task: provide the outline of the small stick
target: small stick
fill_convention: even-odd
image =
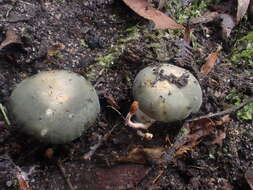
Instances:
[[[5,107],[0,103],[0,109],[4,117],[5,121],[7,124],[8,125],[10,126],[11,125],[10,120],[9,120],[7,115],[5,111]]]
[[[117,112],[120,117],[124,120],[125,120],[124,116],[122,114],[119,110],[112,106],[108,106],[110,105],[106,106],[107,107],[112,109],[116,112]]]
[[[105,142],[107,141],[111,134],[115,129],[118,125],[117,123],[116,125],[114,125],[110,131],[103,136],[104,137],[99,136],[98,143],[91,147],[90,146],[90,151],[86,153],[82,156],[82,159],[86,160],[90,160],[91,158],[99,147],[101,147],[104,143]]]
[[[75,189],[70,180],[66,175],[65,169],[62,164],[61,160],[58,160],[57,163],[57,165],[60,170],[62,175],[63,175],[64,179],[66,182],[70,190],[75,190]]]
[[[253,97],[250,97],[250,98],[240,104],[236,106],[234,106],[230,108],[220,112],[214,113],[212,113],[198,117],[191,119],[185,121],[188,122],[189,122],[198,120],[206,118],[212,118],[210,117],[220,116],[224,115],[229,114],[236,111],[246,105],[252,102],[253,102]]]
[[[159,171],[159,173],[152,182],[152,184],[155,184],[164,173],[164,170],[160,170],[162,171]]]

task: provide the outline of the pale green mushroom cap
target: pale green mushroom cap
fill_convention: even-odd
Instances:
[[[81,136],[86,129],[92,125],[100,111],[100,104],[95,90],[87,80],[81,76],[72,72],[60,70],[56,70],[54,71],[50,71],[42,72],[24,80],[19,84],[17,86],[12,93],[10,99],[10,110],[16,122],[21,128],[22,131],[35,137],[40,140],[48,143],[59,144],[69,142]]]
[[[182,68],[169,64],[163,64],[156,66],[149,66],[140,71],[136,77],[134,82],[133,89],[133,95],[135,100],[139,101],[140,105],[140,110],[142,111],[150,117],[158,121],[171,122],[185,119],[190,114],[198,111],[202,103],[202,92],[199,83],[195,77],[188,71]]]

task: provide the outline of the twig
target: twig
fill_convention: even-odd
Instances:
[[[109,106],[105,106],[112,109],[116,112],[117,112],[120,117],[125,121],[125,117],[122,115],[120,111],[115,108],[116,107],[111,106],[107,105]]]
[[[22,19],[10,20],[6,20],[4,19],[5,20],[0,20],[0,22],[13,23],[26,22],[27,22],[32,18],[28,18],[26,19]]]
[[[57,163],[57,165],[60,170],[62,175],[63,175],[64,179],[66,182],[70,190],[75,190],[75,189],[70,180],[66,175],[65,169],[62,164],[61,160],[58,160]]]
[[[118,125],[117,123],[116,125],[114,125],[110,131],[103,136],[104,137],[99,136],[98,143],[91,147],[90,146],[90,151],[83,155],[82,158],[82,159],[86,160],[90,160],[91,158],[99,147],[101,147],[104,143],[105,142],[107,141],[111,134],[115,129]]]
[[[7,125],[11,125],[10,120],[9,120],[5,111],[5,107],[0,103],[0,109],[4,117],[5,121],[7,124]]]
[[[234,106],[230,108],[220,112],[214,113],[212,113],[198,117],[191,119],[185,121],[189,122],[194,121],[206,118],[212,118],[210,117],[220,116],[224,115],[229,114],[236,111],[246,105],[252,102],[253,102],[253,97],[250,97],[249,99],[236,106]]]
[[[18,1],[15,1],[11,8],[6,12],[5,18],[7,18],[12,10],[16,7]]]
[[[159,172],[159,173],[154,179],[152,182],[152,184],[155,184],[164,173],[166,171],[162,170],[160,171]]]
[[[188,122],[186,122],[183,124],[183,128],[182,126],[181,131],[186,130],[187,132],[187,134],[182,135],[182,133],[179,133],[175,138],[175,143],[170,147],[166,150],[165,151],[163,155],[162,156],[162,161],[165,167],[167,167],[167,165],[173,163],[174,161],[174,156],[177,150],[181,147],[189,140],[187,135],[189,132],[188,126]]]
[[[31,175],[34,170],[34,167],[31,168],[29,172],[30,173],[27,173],[23,171],[22,170],[19,166],[15,164],[11,157],[9,155],[5,154],[5,155],[0,156],[1,159],[4,159],[11,163],[11,164],[15,169],[15,174],[18,182],[19,188],[21,190],[31,190],[28,182],[29,180],[28,181],[28,176]]]
[[[177,150],[189,141],[189,135],[185,134],[185,135],[182,136],[180,132],[179,134],[175,139],[175,143],[170,147],[166,150],[162,156],[162,160],[166,168],[166,165],[173,163],[175,154]],[[187,133],[189,134],[189,129],[188,127],[190,122],[195,121],[206,118],[208,118],[216,116],[220,116],[228,114],[237,110],[249,103],[253,102],[253,97],[250,98],[244,102],[238,105],[228,109],[220,112],[214,113],[209,114],[185,121],[181,130],[187,130]]]

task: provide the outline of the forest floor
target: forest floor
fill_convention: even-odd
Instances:
[[[24,79],[41,71],[57,69],[69,70],[78,73],[86,78],[93,84],[97,91],[101,105],[101,113],[96,123],[91,127],[79,138],[70,143],[62,145],[50,145],[41,143],[17,130],[13,120],[9,116],[11,125],[9,125],[4,116],[0,113],[0,189],[25,189],[17,178],[17,171],[29,174],[26,180],[30,187],[25,190],[57,190],[74,189],[78,190],[143,189],[225,189],[251,189],[247,181],[253,176],[247,178],[246,172],[250,173],[253,162],[253,129],[252,125],[253,109],[253,104],[249,104],[239,111],[230,113],[230,121],[218,126],[212,134],[202,138],[198,144],[176,159],[174,163],[164,168],[146,161],[140,161],[130,160],[123,163],[117,158],[126,156],[133,149],[170,147],[177,137],[184,122],[179,122],[171,124],[156,123],[148,130],[155,135],[152,140],[147,141],[136,135],[136,131],[124,125],[124,119],[133,101],[131,88],[136,75],[142,68],[152,64],[166,63],[180,50],[180,42],[183,38],[183,31],[162,30],[152,29],[151,23],[137,15],[121,1],[91,1],[89,5],[80,0],[73,1],[63,0],[38,1],[28,0],[14,0],[10,1],[0,0],[0,44],[5,40],[8,32],[19,39],[0,49],[0,103],[7,108],[9,96],[16,85]],[[203,91],[203,103],[199,112],[189,118],[222,111],[243,101],[252,96],[253,92],[253,71],[252,62],[243,57],[232,59],[235,45],[250,32],[250,24],[244,17],[225,40],[220,33],[221,28],[218,22],[196,25],[191,35],[194,65],[181,65],[192,72],[197,76]],[[203,75],[198,72],[210,53],[215,52],[218,44],[223,46],[215,65],[207,75]],[[98,142],[101,136],[107,136],[89,160],[84,159],[84,155]],[[210,140],[215,135],[219,138],[216,143]],[[221,117],[211,118],[219,122]],[[174,15],[179,22],[180,17]],[[253,36],[251,41],[253,47]],[[6,109],[5,114],[9,115]]]

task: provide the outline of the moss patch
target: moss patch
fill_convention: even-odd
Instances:
[[[243,120],[252,120],[253,118],[253,103],[251,103],[246,105],[241,109],[236,112],[238,119]],[[247,96],[242,93],[238,92],[236,89],[232,89],[232,90],[228,96],[226,98],[230,101],[232,105],[238,105],[244,101],[244,100],[248,98]]]
[[[238,40],[237,41],[234,46],[232,50],[233,54],[231,58],[231,60],[233,63],[246,65],[247,66],[253,67],[253,63],[252,59],[253,55],[253,32],[251,32],[244,36]]]

